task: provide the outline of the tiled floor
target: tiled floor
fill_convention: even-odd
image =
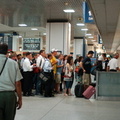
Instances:
[[[15,120],[120,120],[120,102],[116,101],[97,101],[93,99],[88,100],[83,98],[77,98],[73,96],[70,96],[66,97],[62,95],[64,94],[58,95],[55,96],[57,97],[49,98],[45,98],[41,96],[29,97],[23,97],[23,107],[19,110],[17,111],[16,118]]]

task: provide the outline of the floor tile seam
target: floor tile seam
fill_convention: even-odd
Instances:
[[[50,109],[47,111],[48,112],[44,114],[40,119],[41,120],[50,112],[52,111],[50,110],[52,110],[65,99],[67,97],[65,97],[63,98]]]

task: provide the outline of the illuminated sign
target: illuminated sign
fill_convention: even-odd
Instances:
[[[39,39],[35,38],[24,38],[23,41],[23,50],[31,50],[29,51],[33,50],[38,51],[40,50],[40,39],[38,38]]]
[[[84,23],[94,23],[93,17],[88,5],[87,2],[83,2],[83,11]]]

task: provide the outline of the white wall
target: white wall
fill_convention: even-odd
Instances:
[[[12,47],[12,51],[19,51],[19,36],[13,36]]]
[[[63,54],[69,54],[70,52],[70,48],[71,32],[71,25],[68,23],[47,23],[46,29],[47,28],[46,44],[46,52],[49,53],[53,47],[54,48],[55,48],[59,50],[60,52],[61,50]]]
[[[83,39],[74,39],[74,58],[76,58],[76,54],[77,55],[83,56]]]

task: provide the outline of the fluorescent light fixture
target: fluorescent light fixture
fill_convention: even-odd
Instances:
[[[65,9],[67,10],[62,10],[67,13],[71,13],[76,12],[72,9]]]
[[[19,37],[20,38],[22,38],[21,34]]]
[[[91,36],[93,34],[86,34],[86,36]]]
[[[75,25],[80,26],[85,26],[85,24],[83,23],[78,23]]]
[[[86,28],[80,30],[84,31],[88,31],[88,29]]]
[[[31,28],[31,30],[39,30],[36,28]]]
[[[19,48],[20,51],[22,51],[22,48]]]
[[[95,38],[93,36],[89,36],[91,37],[87,37],[90,38]]]
[[[46,35],[46,33],[43,33],[43,35]]]
[[[93,41],[97,41],[95,40],[90,40]]]
[[[25,24],[17,24],[21,27],[24,27],[28,25]]]

